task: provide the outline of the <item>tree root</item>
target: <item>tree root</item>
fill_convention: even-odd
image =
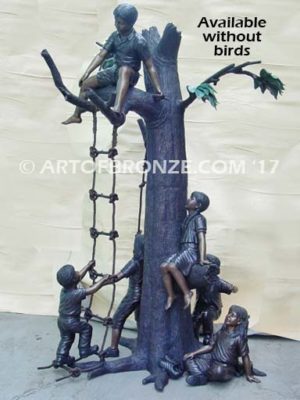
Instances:
[[[157,391],[161,392],[163,391],[165,386],[168,384],[168,380],[169,380],[167,372],[160,370],[159,372],[155,374],[151,374],[145,378],[143,379],[142,384],[145,385],[150,383],[154,383],[154,386]]]
[[[109,373],[114,373],[130,371],[137,371],[141,370],[146,369],[146,364],[144,360],[140,357],[130,356],[131,357],[122,358],[117,360],[109,361],[105,361],[100,363],[99,367],[90,371],[88,375],[88,379],[92,379]]]
[[[137,340],[132,338],[121,337],[119,343],[120,345],[129,349],[133,353],[135,352],[137,345]]]
[[[81,363],[80,368],[82,372],[88,372],[88,379],[92,379],[109,373],[114,373],[130,371],[138,371],[147,369],[147,365],[146,360],[141,357],[135,356],[128,357],[110,361],[105,361],[85,363]],[[167,384],[169,380],[167,372],[160,369],[157,372],[148,376],[142,381],[143,385],[150,383],[154,383],[154,386],[157,391],[162,392]],[[81,364],[87,364],[84,366]]]

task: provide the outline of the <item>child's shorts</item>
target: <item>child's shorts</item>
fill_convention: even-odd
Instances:
[[[169,257],[165,262],[169,264],[170,263],[174,263],[179,270],[181,271],[184,276],[188,276],[191,270],[192,266],[198,262],[199,258],[199,251],[193,247],[186,246],[182,246],[181,250],[178,252]]]
[[[99,83],[103,87],[112,85],[114,87],[117,83],[119,74],[119,67],[116,65],[112,65],[114,66],[104,69],[99,69],[99,70],[96,75],[97,79]],[[139,73],[135,71],[135,72],[132,76],[131,74],[129,85],[134,87],[137,83],[140,75]]]

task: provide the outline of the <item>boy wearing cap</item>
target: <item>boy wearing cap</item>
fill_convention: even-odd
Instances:
[[[164,98],[159,82],[157,73],[153,63],[147,43],[143,36],[137,33],[133,28],[138,16],[137,8],[129,4],[120,4],[113,12],[115,19],[115,26],[117,30],[110,35],[99,54],[93,59],[79,82],[81,88],[79,97],[84,98],[88,89],[96,89],[111,85],[117,85],[115,104],[112,110],[116,113],[120,125],[126,120],[122,110],[127,92],[130,86],[135,86],[139,78],[139,71],[142,61],[144,62],[154,88],[156,92],[155,97],[159,100]],[[101,67],[104,61],[110,53],[113,55],[116,63],[111,67],[103,70],[99,70],[97,74],[90,77],[90,75],[97,67]],[[81,116],[82,110],[76,106],[75,113],[62,124],[81,123]]]
[[[60,294],[58,325],[60,331],[61,339],[57,349],[56,359],[54,362],[55,366],[58,367],[64,364],[70,365],[74,364],[75,358],[69,356],[69,352],[74,341],[76,333],[79,333],[79,341],[78,345],[80,357],[82,358],[87,357],[92,354],[96,354],[99,349],[97,345],[91,347],[92,326],[85,322],[80,320],[81,306],[81,302],[86,296],[94,294],[98,290],[109,280],[109,275],[105,275],[101,280],[86,289],[82,288],[77,288],[77,284],[86,274],[90,270],[95,266],[95,261],[91,261],[79,271],[76,271],[72,265],[66,265],[60,268],[57,273],[57,281],[63,287]]]

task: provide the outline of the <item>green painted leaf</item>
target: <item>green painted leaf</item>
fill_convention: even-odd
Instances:
[[[197,88],[193,86],[189,85],[187,87],[188,92],[191,93],[195,93],[195,92]]]
[[[216,109],[216,107],[218,103],[215,95],[214,94],[210,94],[207,98],[211,105]]]
[[[259,77],[255,77],[254,80],[254,89],[256,89],[261,86],[261,81]]]
[[[282,81],[278,78],[274,76],[270,73],[264,69],[263,68],[260,72],[260,76],[255,78],[254,79],[254,87],[255,89],[259,87],[263,94],[267,89],[277,100],[278,94],[282,95],[282,93],[284,90],[284,85]]]
[[[206,90],[210,93],[216,93],[216,91],[210,84],[206,83],[203,83],[199,86],[202,86],[200,87]]]
[[[188,89],[189,93],[193,93],[195,94],[197,98],[202,99],[204,102],[209,101],[210,104],[215,108],[218,103],[215,95],[216,91],[210,84],[207,83],[203,83],[196,87],[191,86],[187,86],[187,91]]]

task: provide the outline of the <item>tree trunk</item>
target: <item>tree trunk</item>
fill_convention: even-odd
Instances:
[[[182,295],[178,296],[172,308],[166,312],[164,308],[166,301],[166,293],[161,277],[160,264],[179,249],[180,227],[186,214],[185,207],[187,196],[187,174],[181,173],[181,165],[175,169],[176,174],[169,173],[165,174],[153,171],[148,172],[147,179],[145,226],[145,265],[138,337],[138,345],[137,349],[146,355],[148,368],[153,375],[160,375],[158,360],[167,354],[176,359],[181,358],[185,352],[191,351],[195,344],[192,327],[190,312],[183,310]],[[154,121],[146,121],[147,133],[147,159],[152,164],[155,159],[162,165],[167,162],[167,171],[171,166],[170,160],[177,160],[181,162],[186,160],[185,135],[180,88],[177,70],[177,55],[180,42],[180,34],[173,25],[168,25],[160,42],[157,30],[153,28],[143,33],[151,47],[155,65],[158,71],[163,92],[167,99],[161,103],[162,114]],[[146,87],[149,92],[150,86],[146,76]]]

